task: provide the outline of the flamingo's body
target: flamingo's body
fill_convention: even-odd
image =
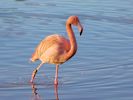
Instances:
[[[70,47],[70,44],[68,40],[62,36],[55,34],[53,35],[48,36],[43,40],[41,42],[36,49],[35,53],[33,54],[32,59],[33,61],[37,59],[39,59],[44,63],[59,64],[63,63],[64,62],[66,61],[62,58],[62,55],[69,51]]]
[[[39,59],[40,60],[43,62],[33,71],[31,79],[31,81],[32,83],[37,72],[41,66],[42,64],[47,63],[56,64],[56,70],[55,79],[54,83],[57,84],[58,84],[58,70],[59,64],[61,64],[65,62],[71,58],[76,52],[77,50],[77,46],[76,39],[74,35],[73,31],[71,27],[71,24],[78,26],[79,31],[82,33],[83,29],[81,25],[77,16],[73,16],[69,17],[66,23],[66,29],[68,34],[69,40],[64,37],[60,35],[55,34],[53,35],[48,36],[43,40],[41,42],[37,47],[35,51],[32,56],[31,61],[33,61],[33,62]]]

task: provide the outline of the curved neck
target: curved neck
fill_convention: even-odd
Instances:
[[[75,36],[71,26],[71,24],[67,23],[66,26],[66,28],[68,35],[70,43],[70,49],[65,55],[65,59],[68,60],[69,59],[76,53],[77,49],[77,45]]]

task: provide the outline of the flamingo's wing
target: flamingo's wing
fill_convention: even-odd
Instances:
[[[58,35],[54,34],[56,35],[51,35],[47,37],[43,40],[42,40],[38,46],[37,46],[36,50],[39,57],[41,57],[43,55],[48,58],[55,55],[56,56],[58,56],[65,52],[68,52],[70,48],[70,46],[69,42],[65,37]]]

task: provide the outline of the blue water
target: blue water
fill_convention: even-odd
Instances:
[[[79,0],[74,1],[72,0],[29,0],[1,0],[0,3],[0,100],[52,100],[109,100],[133,100],[133,57],[133,1],[131,0],[83,0],[85,1]],[[48,35],[55,33],[58,33],[66,37],[67,35],[65,27],[65,23],[67,19],[70,15],[75,15],[79,16],[80,21],[84,27],[84,31],[82,36],[80,36],[76,27],[73,27],[76,37],[78,45],[78,51],[72,59],[60,66],[59,73],[59,83],[58,87],[54,87],[53,83],[54,79],[55,69],[55,65],[46,64],[40,69],[38,73],[34,84],[29,83],[32,71],[36,68],[40,61],[33,63],[29,63],[29,59],[35,48],[42,39]]]

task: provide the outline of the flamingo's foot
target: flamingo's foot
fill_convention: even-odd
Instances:
[[[58,85],[58,80],[56,78],[54,81],[54,85]]]

